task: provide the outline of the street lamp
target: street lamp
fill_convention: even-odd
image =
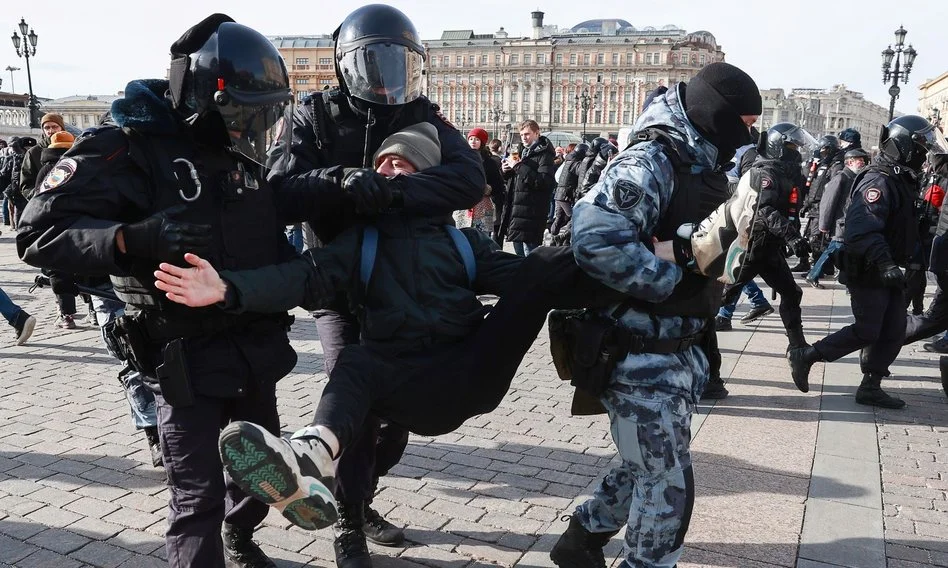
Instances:
[[[581,111],[582,129],[582,137],[585,142],[586,136],[586,127],[589,110],[597,108],[599,99],[599,95],[589,95],[589,88],[584,88],[581,94],[577,96],[574,93],[574,104],[576,109]]]
[[[15,30],[11,38],[18,56],[25,59],[28,76],[29,96],[30,128],[39,128],[37,113],[37,107],[32,88],[31,75],[29,60],[30,56],[35,56],[38,36],[29,26],[21,16],[21,20],[18,25],[20,32],[19,36]],[[21,51],[21,42],[23,46]]]
[[[495,128],[493,134],[495,139],[500,139],[500,122],[507,116],[507,112],[500,107],[498,103],[492,108],[488,109],[488,120],[494,123]]]
[[[15,67],[11,65],[4,69],[10,72],[11,85],[10,90],[11,93],[15,93],[15,89],[13,71],[19,71],[20,69],[19,67]]]
[[[462,130],[464,129],[466,124],[468,124],[473,121],[473,112],[469,110],[465,113],[462,109],[462,111],[455,111],[455,122],[459,124]]]
[[[895,31],[896,42],[894,51],[890,45],[882,52],[883,62],[882,69],[884,83],[892,81],[888,91],[890,97],[889,118],[890,122],[894,115],[895,102],[900,93],[899,80],[901,79],[903,83],[907,83],[909,74],[918,53],[910,43],[906,49],[904,43],[907,32],[901,24],[899,29]],[[894,59],[894,68],[890,67]]]

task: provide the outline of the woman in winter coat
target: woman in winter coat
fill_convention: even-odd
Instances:
[[[494,231],[495,221],[498,213],[494,206],[494,198],[498,194],[502,197],[505,191],[503,179],[499,165],[487,147],[489,136],[483,128],[474,128],[468,133],[467,140],[472,149],[478,152],[482,159],[487,183],[484,196],[472,209],[456,211],[454,215],[456,225],[460,228],[473,227],[489,235]]]

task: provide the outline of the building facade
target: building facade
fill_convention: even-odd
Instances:
[[[688,80],[704,66],[725,58],[712,33],[702,31],[691,33],[674,26],[636,28],[626,21],[616,19],[590,20],[567,29],[543,25],[543,12],[532,12],[533,37],[510,37],[503,28],[491,34],[475,34],[473,30],[444,30],[440,39],[423,41],[427,54],[425,93],[429,98],[441,105],[443,113],[462,130],[478,126],[501,138],[523,120],[535,119],[544,131],[563,131],[587,136],[616,135],[622,125],[631,125],[641,111],[642,103],[649,92],[659,86]]]
[[[268,38],[280,52],[286,63],[291,87],[297,102],[313,92],[330,88],[338,84],[334,68],[333,53],[333,42],[330,35],[306,35],[302,36],[273,36]]]
[[[782,89],[762,89],[763,111],[757,126],[762,130],[766,129],[779,122],[790,122],[803,126],[815,137],[831,134],[835,135],[847,128],[854,128],[864,136],[864,143],[868,148],[878,135],[882,126],[888,123],[888,109],[865,99],[862,93],[849,90],[845,85],[835,85],[829,89],[795,88],[788,94]]]
[[[110,110],[113,101],[124,96],[124,90],[117,93],[109,95],[78,95],[45,101],[40,108],[41,114],[50,113],[57,113],[62,115],[66,124],[76,127],[79,131],[97,126],[102,115]]]
[[[935,78],[922,83],[919,87],[919,114],[922,116],[939,123],[938,126],[944,130],[946,122],[948,124],[948,70],[946,72]]]

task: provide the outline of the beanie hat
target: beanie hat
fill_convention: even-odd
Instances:
[[[852,128],[847,128],[839,133],[838,139],[851,143],[850,144],[855,147],[861,147],[861,134],[856,130]]]
[[[42,118],[40,123],[41,127],[46,123],[51,122],[58,124],[60,128],[65,129],[64,119],[61,114],[55,113],[46,113]]]
[[[473,136],[478,138],[481,142],[482,146],[486,146],[489,140],[489,136],[486,130],[480,127],[471,129],[467,136],[468,139]]]
[[[686,115],[699,132],[709,140],[719,151],[718,164],[729,162],[738,147],[752,142],[748,128],[741,119],[741,115],[759,115],[762,111],[762,99],[757,85],[749,75],[735,66],[722,62],[717,62],[706,66],[687,84],[684,98]]]
[[[72,147],[75,141],[75,137],[70,133],[66,131],[62,131],[53,134],[48,148],[59,149],[68,149]]]
[[[377,166],[383,157],[390,155],[397,155],[407,160],[419,171],[439,165],[441,161],[441,146],[437,130],[433,124],[422,122],[405,128],[391,135],[384,140],[375,155],[373,163]]]

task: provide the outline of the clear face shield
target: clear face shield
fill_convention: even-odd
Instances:
[[[384,105],[403,105],[416,99],[422,94],[422,72],[424,64],[424,55],[406,46],[393,43],[376,43],[357,47],[342,54],[337,61],[343,80],[351,96],[373,104]]]
[[[796,146],[797,151],[803,156],[807,156],[814,155],[818,146],[817,140],[807,131],[801,127],[797,127],[784,134],[785,144]]]
[[[260,164],[270,166],[267,157],[268,150],[272,149],[277,153],[289,148],[291,129],[288,125],[292,118],[293,108],[293,99],[289,90],[279,92],[247,94],[228,90],[226,94],[227,104],[218,104],[218,109],[223,119],[232,143],[232,149]]]

